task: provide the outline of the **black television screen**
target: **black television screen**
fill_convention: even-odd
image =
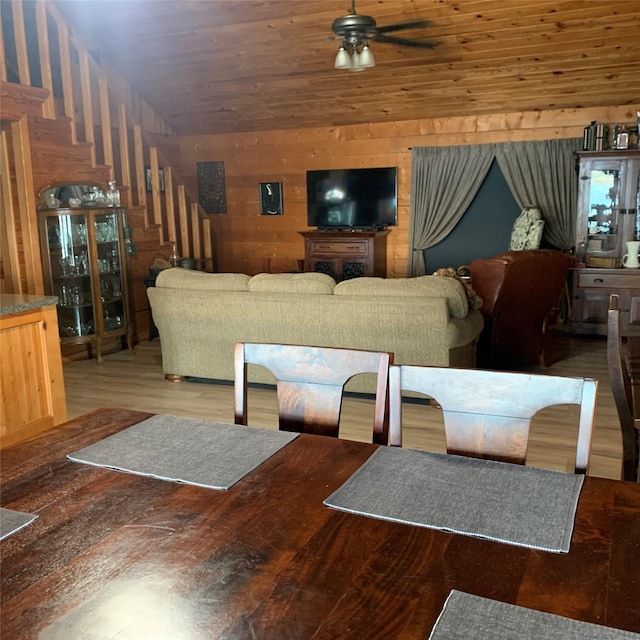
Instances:
[[[307,224],[321,229],[380,229],[397,224],[397,204],[396,167],[378,168],[315,170],[307,171],[307,201],[308,209]]]

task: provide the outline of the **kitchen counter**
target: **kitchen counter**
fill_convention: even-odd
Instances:
[[[0,299],[0,449],[38,436],[49,429],[66,421],[67,415],[56,306],[57,300],[56,296],[13,294],[1,294]]]
[[[20,294],[6,294],[0,294],[0,316],[13,314],[58,304],[58,298],[54,296],[44,296]]]

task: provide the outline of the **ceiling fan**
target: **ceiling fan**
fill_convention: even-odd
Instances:
[[[415,20],[381,26],[377,26],[376,20],[370,16],[356,13],[355,0],[351,0],[351,13],[333,20],[332,29],[336,37],[330,38],[342,40],[340,47],[335,60],[335,68],[356,71],[375,66],[375,60],[368,43],[370,41],[393,44],[417,48],[434,48],[437,43],[427,40],[406,38],[388,34],[408,29],[424,28],[432,24],[429,20]]]

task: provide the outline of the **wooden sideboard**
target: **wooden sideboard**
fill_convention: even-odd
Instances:
[[[366,276],[386,277],[386,239],[389,231],[357,231],[312,231],[298,232],[304,237],[305,245],[305,256],[304,271],[309,272],[318,272],[325,273],[331,276],[337,281]]]
[[[640,335],[640,269],[625,269],[587,268],[572,268],[572,299],[571,326],[572,332],[582,334],[607,335],[607,315],[609,304],[609,297],[613,292],[619,295],[622,335]]]
[[[57,298],[48,296],[34,296],[14,294],[2,294],[0,313],[0,373],[1,383],[0,406],[0,448],[33,438],[45,431],[66,421],[67,413],[56,307]]]

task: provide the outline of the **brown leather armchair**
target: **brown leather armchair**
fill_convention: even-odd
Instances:
[[[547,323],[557,310],[566,287],[568,271],[573,262],[573,256],[552,250],[505,251],[490,259],[477,259],[470,264],[471,285],[484,302],[481,311],[485,319],[485,326],[478,345],[478,367],[501,369],[516,368],[524,363],[535,363],[545,367],[544,340]]]

